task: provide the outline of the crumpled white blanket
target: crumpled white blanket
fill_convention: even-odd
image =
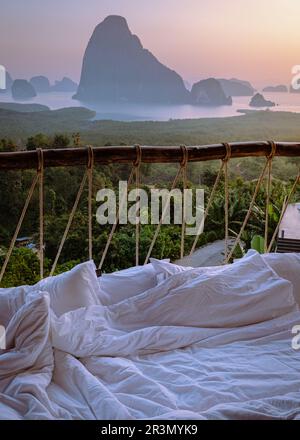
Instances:
[[[300,324],[300,314],[292,300],[291,285],[264,268],[253,267],[238,274],[231,271],[221,286],[219,278],[212,280],[201,277],[193,270],[175,275],[154,288],[110,307],[92,306],[76,310],[57,317],[50,308],[48,294],[38,294],[36,298],[22,307],[10,322],[7,331],[8,351],[0,353],[0,419],[127,419],[145,418],[190,419],[300,418],[300,352],[292,348],[292,327]]]

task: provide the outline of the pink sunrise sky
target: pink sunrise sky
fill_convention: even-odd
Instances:
[[[291,69],[293,65],[300,64],[300,28],[299,24],[300,12],[300,0],[163,0],[42,0],[0,0],[0,64],[4,65],[14,78],[27,78],[39,74],[47,75],[52,81],[66,75],[78,81],[80,76],[82,57],[89,38],[95,26],[111,13],[125,16],[132,32],[139,36],[144,47],[150,50],[161,62],[174,69],[187,81],[192,82],[208,77],[236,77],[249,80],[257,87],[270,84],[289,83],[291,79]]]

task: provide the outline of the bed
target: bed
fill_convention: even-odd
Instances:
[[[96,278],[93,261],[82,263],[69,272],[43,280],[34,286],[25,286],[9,289],[0,289],[0,322],[6,329],[6,349],[0,351],[0,419],[62,419],[66,420],[97,419],[300,419],[300,342],[298,337],[300,321],[300,254],[273,254],[261,255],[251,250],[246,256],[230,265],[206,268],[181,267],[167,261],[151,260],[150,264]]]

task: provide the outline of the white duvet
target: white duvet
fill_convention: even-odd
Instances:
[[[292,328],[300,323],[300,313],[294,300],[292,284],[274,273],[257,255],[212,276],[201,273],[196,269],[175,274],[156,286],[142,293],[110,306],[95,305],[73,310],[58,317],[51,308],[48,294],[37,292],[34,298],[22,306],[10,321],[7,330],[8,350],[0,353],[0,419],[11,419],[191,419],[300,418],[300,352],[292,348]]]

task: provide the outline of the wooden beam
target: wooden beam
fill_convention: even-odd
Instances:
[[[88,148],[78,148],[52,149],[44,149],[44,167],[77,166],[86,166],[88,161]],[[94,153],[94,162],[99,164],[120,163],[133,163],[136,158],[136,150],[135,146],[110,146],[108,147],[96,147],[93,149]],[[0,170],[18,170],[33,169],[37,168],[38,162],[37,151],[22,151],[18,152],[0,152]],[[142,146],[142,162],[147,163],[179,163],[182,159],[182,149],[178,146]],[[270,144],[265,141],[259,141],[255,142],[239,142],[231,143],[231,157],[236,158],[265,156],[270,154],[271,150]],[[221,144],[213,144],[215,145],[193,146],[187,146],[189,162],[197,162],[221,159],[225,157],[226,153],[226,148]],[[289,157],[300,157],[300,142],[276,142],[276,156]]]

